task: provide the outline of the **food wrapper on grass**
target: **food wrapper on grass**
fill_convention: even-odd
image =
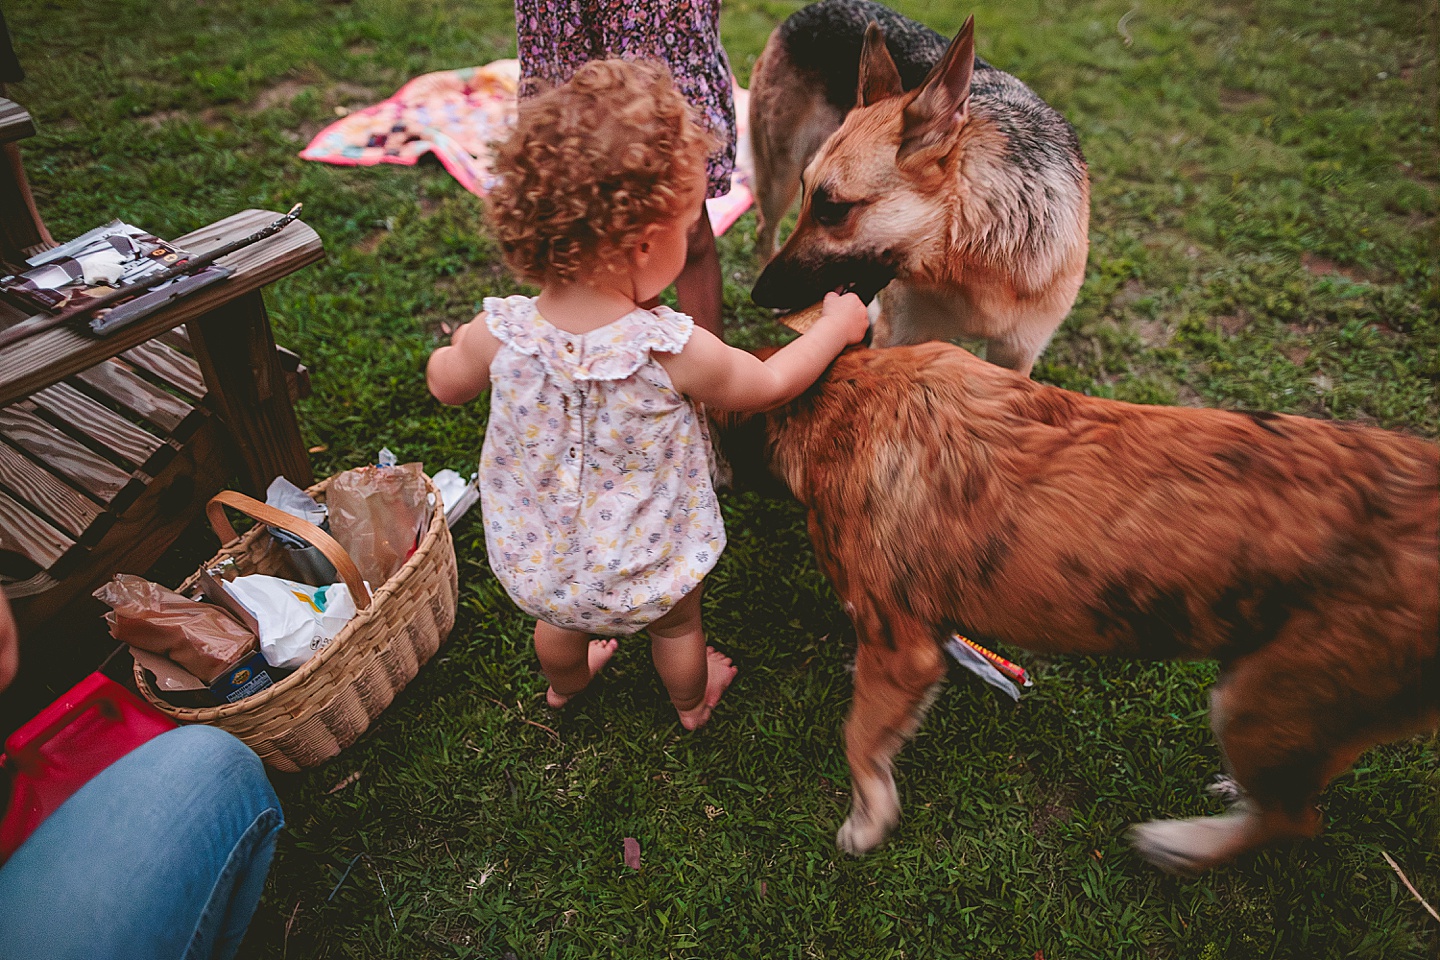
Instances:
[[[207,684],[255,647],[257,638],[221,608],[187,598],[137,576],[118,573],[113,580],[95,591],[94,596],[113,608],[106,616],[113,637],[141,649],[166,656]]]
[[[331,534],[351,556],[365,581],[377,588],[395,574],[415,549],[420,528],[430,514],[428,486],[421,463],[408,463],[404,465],[363,467],[341,473],[332,480],[326,494],[326,503],[330,512]]]

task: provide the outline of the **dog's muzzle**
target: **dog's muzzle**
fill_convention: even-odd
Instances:
[[[772,261],[761,274],[752,290],[752,299],[757,305],[785,310],[799,309],[818,302],[829,292],[854,293],[867,304],[896,276],[895,267],[882,256],[849,257],[819,261],[789,260],[781,256]]]

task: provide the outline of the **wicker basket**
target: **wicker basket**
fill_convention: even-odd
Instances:
[[[158,710],[182,723],[206,723],[225,729],[252,747],[267,764],[280,771],[292,772],[319,764],[351,745],[430,659],[453,627],[458,593],[456,560],[439,493],[430,485],[435,510],[415,552],[391,578],[369,597],[354,563],[339,545],[321,529],[238,493],[223,492],[206,506],[211,523],[225,547],[205,565],[206,569],[232,557],[241,574],[289,575],[283,548],[266,531],[264,523],[284,528],[320,548],[348,585],[360,611],[333,640],[296,671],[260,693],[231,704],[199,708],[180,707],[163,700],[138,662],[134,674],[140,691]],[[227,505],[262,522],[238,539],[223,511]],[[308,490],[322,503],[329,479]],[[199,573],[178,590],[191,596]]]

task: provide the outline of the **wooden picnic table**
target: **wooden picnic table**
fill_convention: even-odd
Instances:
[[[0,143],[14,142],[34,135],[36,131],[30,114],[22,107],[11,100],[0,97]]]
[[[48,331],[0,350],[0,409],[141,345],[181,325],[187,325],[191,345],[216,412],[236,445],[242,481],[249,493],[261,493],[275,476],[283,475],[304,488],[314,480],[289,397],[261,293],[262,287],[323,257],[321,240],[311,227],[298,220],[279,233],[220,260],[232,275],[109,335],[100,338],[80,329],[83,321]],[[248,210],[176,239],[176,245],[197,255],[252,233],[281,216],[268,211]],[[8,304],[0,303],[0,329],[28,316]]]
[[[315,481],[292,405],[293,381],[282,364],[262,298],[262,287],[323,257],[321,240],[310,226],[296,220],[280,232],[217,261],[232,274],[104,337],[93,335],[81,319],[0,348],[0,553],[20,554],[36,574],[10,574],[6,589],[27,632],[62,613],[77,613],[74,603],[117,572],[144,573],[203,509],[207,500],[238,475],[240,488],[263,499],[268,484],[281,474],[303,488]],[[265,210],[247,210],[176,239],[177,246],[197,255],[251,234],[280,216]],[[0,300],[0,330],[28,318],[28,313]]]

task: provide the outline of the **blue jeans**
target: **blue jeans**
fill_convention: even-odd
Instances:
[[[166,960],[233,957],[259,900],[284,816],[258,756],[233,736],[211,727],[193,726],[172,730],[143,745],[102,772],[54,812],[0,869],[0,960],[51,960],[55,958],[140,958]]]

